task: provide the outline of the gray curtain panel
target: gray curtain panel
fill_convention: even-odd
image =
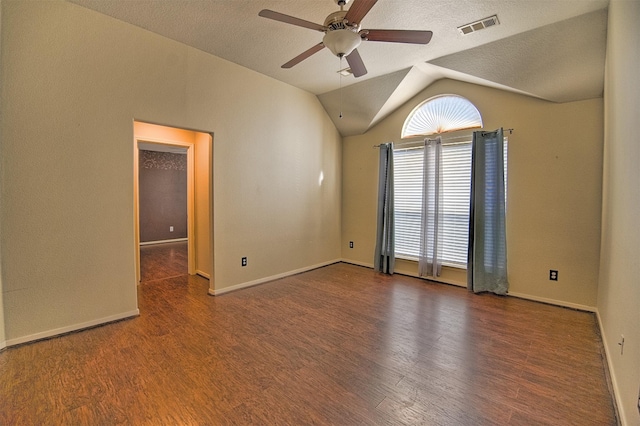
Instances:
[[[391,143],[380,144],[379,169],[378,203],[377,210],[377,232],[374,265],[376,271],[393,275],[395,259],[394,246],[394,207],[393,144]]]
[[[419,276],[424,277],[437,277],[441,275],[442,233],[443,213],[442,202],[442,141],[440,136],[435,139],[425,139],[423,166],[423,194],[419,259]]]
[[[470,219],[469,226],[469,249],[467,271],[467,282],[469,291],[477,292],[492,292],[498,294],[506,294],[508,290],[507,269],[505,217],[506,210],[505,201],[504,168],[504,144],[503,129],[490,132],[477,131],[473,133],[472,152],[471,187]]]

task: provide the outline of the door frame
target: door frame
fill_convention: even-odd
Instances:
[[[139,198],[139,144],[144,143],[169,146],[177,146],[187,149],[187,228],[188,250],[188,274],[193,275],[196,273],[195,268],[195,225],[194,216],[195,208],[194,175],[195,171],[194,164],[194,144],[175,140],[166,140],[154,138],[142,137],[134,136],[134,204],[135,226],[136,268],[136,281],[139,285],[141,279],[140,264],[140,231]]]

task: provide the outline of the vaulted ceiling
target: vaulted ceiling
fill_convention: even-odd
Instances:
[[[361,134],[430,84],[442,78],[450,78],[514,91],[555,102],[566,102],[602,96],[603,90],[608,0],[379,0],[362,21],[362,28],[430,30],[434,33],[430,44],[418,45],[364,41],[358,49],[368,71],[363,77],[340,77],[337,71],[348,66],[324,49],[290,69],[281,69],[282,64],[322,41],[322,33],[257,16],[260,10],[268,9],[320,24],[331,13],[340,9],[333,0],[67,0],[191,46],[316,94],[343,136]],[[500,25],[462,36],[457,27],[497,14]]]

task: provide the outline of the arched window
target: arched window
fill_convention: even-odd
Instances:
[[[442,226],[438,238],[443,243],[438,256],[444,266],[465,269],[467,263],[470,201],[472,136],[470,132],[460,132],[450,139],[442,138],[442,144],[438,162],[441,172],[438,212]],[[422,203],[425,192],[423,175],[425,154],[425,145],[411,142],[406,144],[395,144],[394,151],[395,253],[398,258],[418,260],[422,251],[421,231],[423,224],[423,216],[431,217],[435,215],[433,203]],[[478,110],[469,100],[457,95],[441,95],[427,100],[416,107],[407,117],[402,130],[402,138],[428,137],[443,133],[483,127],[482,119]],[[505,142],[504,150],[505,189],[507,172],[507,146]]]
[[[429,99],[417,106],[408,116],[403,126],[401,136],[403,139],[412,137],[439,134],[459,130],[477,128],[482,128],[482,119],[478,110],[470,101],[463,97],[456,95],[441,95]]]

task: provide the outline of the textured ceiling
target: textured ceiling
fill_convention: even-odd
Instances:
[[[340,60],[325,49],[291,69],[281,69],[282,64],[321,41],[322,33],[259,17],[259,10],[269,9],[321,24],[327,15],[339,9],[333,0],[68,0],[75,3],[199,49],[313,93],[317,95],[342,135],[361,134],[435,80],[446,77],[513,90],[549,100],[561,102],[601,96],[604,72],[607,0],[379,0],[362,22],[362,28],[432,30],[434,35],[429,45],[409,45],[393,43],[365,42],[358,48],[369,73],[357,79],[352,76],[339,79]],[[464,36],[458,34],[457,27],[494,14],[498,15],[501,25]]]
[[[600,10],[529,31],[464,51],[430,61],[431,64],[479,77],[530,93],[541,98],[558,102],[565,102],[602,96],[604,87],[604,74],[607,16],[606,10]]]

